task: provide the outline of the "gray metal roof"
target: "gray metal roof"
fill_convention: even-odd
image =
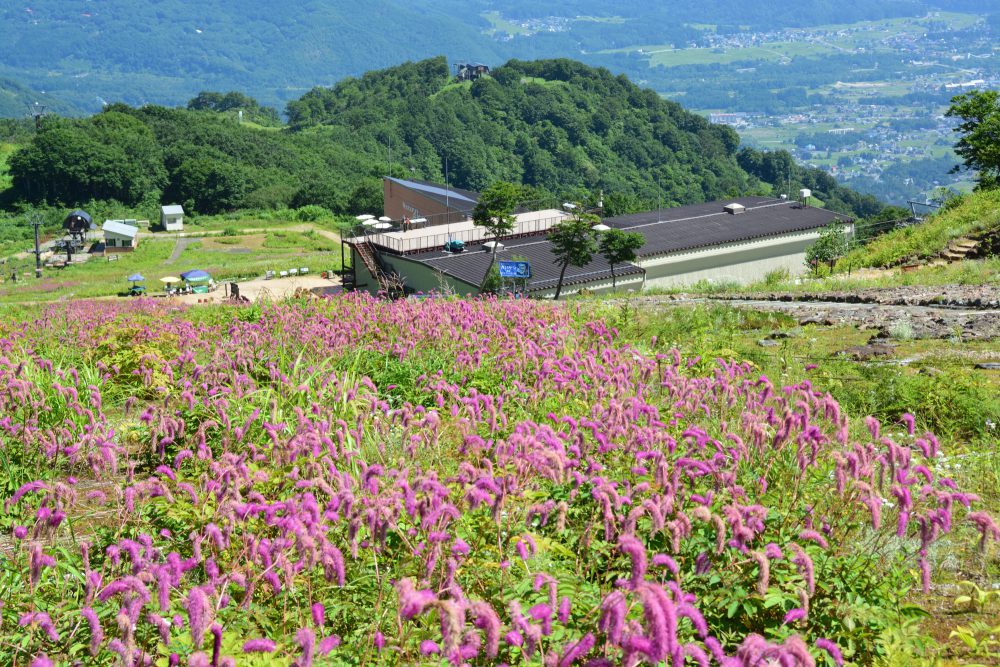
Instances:
[[[387,177],[389,181],[418,193],[428,198],[448,206],[454,210],[464,212],[471,212],[480,198],[480,193],[474,191],[451,187],[447,187],[442,185],[428,182]]]
[[[184,212],[182,205],[165,205],[161,207],[161,213],[167,215],[183,214]]]
[[[138,228],[125,224],[121,221],[111,220],[106,220],[102,226],[102,230],[105,232],[109,232],[131,238],[134,238],[138,232]]]
[[[786,234],[824,227],[835,221],[848,222],[852,220],[849,216],[814,207],[802,207],[795,201],[760,197],[743,197],[734,199],[615,217],[602,220],[608,226],[628,231],[642,232],[646,239],[646,244],[637,254],[643,257]],[[736,215],[725,212],[724,207],[734,203],[742,205],[746,210]]]
[[[531,264],[532,277],[528,282],[528,291],[537,291],[555,288],[558,281],[559,267],[551,250],[551,244],[545,235],[536,235],[517,239],[509,239],[502,241],[504,248],[497,253],[497,260],[511,260],[515,258],[523,258]],[[406,259],[419,262],[472,285],[482,284],[490,264],[491,256],[480,243],[467,246],[466,252],[456,254],[439,251],[407,255]],[[611,279],[610,265],[599,255],[595,254],[592,261],[583,267],[567,266],[563,286]],[[615,275],[619,277],[641,275],[644,270],[632,264],[617,264],[615,268]]]

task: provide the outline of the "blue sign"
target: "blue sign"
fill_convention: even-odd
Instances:
[[[516,279],[527,279],[531,277],[531,270],[529,262],[517,261],[498,261],[499,274],[501,278]]]

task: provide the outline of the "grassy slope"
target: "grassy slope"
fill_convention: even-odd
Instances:
[[[839,265],[845,270],[847,266],[858,267],[884,267],[897,264],[909,257],[929,258],[946,249],[950,241],[971,233],[1000,228],[1000,189],[975,193],[966,197],[955,207],[932,216],[921,224],[887,233],[869,244],[850,253]]]
[[[119,260],[109,263],[104,257],[96,256],[86,263],[59,269],[46,269],[42,281],[25,280],[15,284],[7,282],[0,286],[0,302],[48,301],[58,299],[99,297],[119,294],[127,287],[126,276],[138,272],[147,277],[147,286],[152,291],[162,287],[158,278],[196,268],[208,270],[218,282],[260,277],[265,271],[308,267],[314,272],[340,268],[339,246],[336,241],[311,230],[303,231],[280,230],[265,233],[234,236],[217,235],[204,239],[189,239],[179,258],[173,263],[167,262],[177,243],[172,234],[143,238],[135,252],[121,255]],[[303,226],[302,222],[253,221],[265,227]],[[221,221],[209,219],[207,227],[213,228]],[[187,228],[194,232],[200,231],[196,225]],[[28,260],[23,260],[20,265],[27,266]]]

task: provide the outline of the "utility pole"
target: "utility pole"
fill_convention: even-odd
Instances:
[[[32,217],[31,224],[34,229],[34,251],[36,263],[35,274],[35,278],[41,278],[42,274],[41,264],[40,233],[40,228],[44,222],[36,212]]]

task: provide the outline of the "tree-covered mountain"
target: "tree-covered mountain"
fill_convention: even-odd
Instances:
[[[179,105],[202,90],[242,90],[270,106],[282,106],[316,84],[326,84],[376,68],[446,52],[453,59],[471,59],[496,64],[510,58],[579,57],[590,63],[635,74],[646,66],[630,68],[627,56],[598,52],[644,44],[683,44],[699,35],[699,27],[709,23],[722,32],[744,28],[761,30],[917,14],[942,3],[957,7],[976,4],[969,0],[805,0],[778,11],[766,0],[673,0],[666,2],[559,0],[543,3],[524,0],[373,0],[358,3],[341,0],[303,0],[276,3],[263,0],[159,0],[151,3],[126,0],[62,0],[48,3],[12,4],[0,7],[0,43],[5,44],[0,73],[83,112],[98,111],[105,102]],[[532,29],[531,20],[542,22]]]
[[[346,79],[331,88],[316,88],[288,105],[289,126],[281,128],[239,123],[225,99],[235,99],[246,108],[259,108],[253,100],[204,92],[185,109],[115,105],[84,120],[47,118],[29,144],[10,158],[11,187],[6,201],[50,202],[73,206],[95,199],[113,199],[129,206],[150,206],[162,201],[179,201],[192,210],[209,213],[239,208],[280,208],[316,204],[344,214],[380,208],[380,177],[386,174],[448,182],[460,187],[480,189],[499,179],[523,183],[535,197],[586,199],[603,192],[607,210],[613,213],[698,202],[750,193],[777,192],[804,183],[832,207],[860,215],[875,213],[882,205],[840,187],[828,176],[795,167],[787,153],[738,152],[739,137],[731,128],[715,125],[623,77],[570,60],[512,61],[476,82],[455,83],[443,56]]]
[[[0,78],[0,118],[14,119],[30,117],[40,113],[78,114],[81,110],[72,104],[68,104],[59,97],[40,93],[12,80]]]

